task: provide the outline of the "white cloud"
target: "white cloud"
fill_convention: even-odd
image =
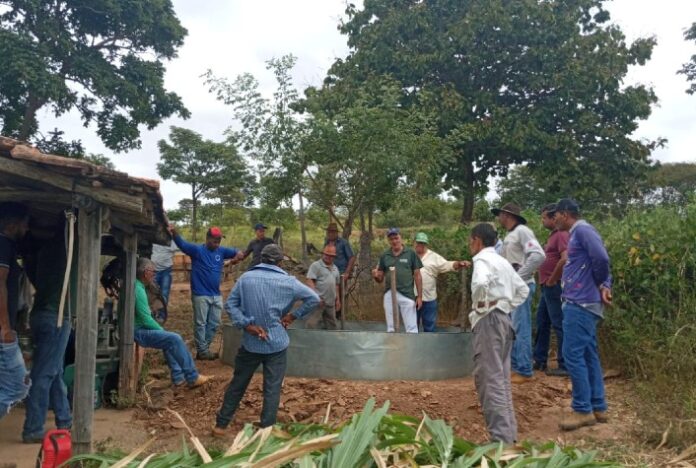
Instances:
[[[112,158],[119,169],[138,176],[158,178],[155,167],[159,157],[157,141],[167,137],[169,125],[179,125],[201,132],[206,138],[221,140],[223,131],[231,124],[230,109],[214,99],[204,87],[200,75],[211,67],[217,75],[232,78],[243,72],[250,72],[262,79],[261,84],[269,94],[273,89],[273,78],[265,70],[265,60],[292,52],[299,60],[293,77],[300,88],[319,84],[336,58],[345,56],[347,49],[345,38],[336,29],[345,9],[345,0],[268,0],[261,2],[233,0],[175,0],[175,10],[189,33],[177,59],[167,64],[166,84],[169,89],[178,93],[192,114],[188,122],[175,118],[168,119],[153,131],[142,130],[142,149],[124,154],[114,155],[102,145],[93,128],[84,128],[75,111],[56,119],[44,110],[41,115],[41,127],[44,132],[58,126],[72,139],[81,139],[90,152],[104,153]],[[687,87],[684,77],[675,73],[696,50],[696,45],[683,41],[683,30],[696,19],[696,2],[680,0],[664,0],[657,4],[651,0],[616,0],[607,4],[613,18],[626,33],[629,40],[644,36],[657,36],[658,44],[648,65],[631,70],[626,83],[639,82],[654,85],[661,102],[650,118],[641,124],[635,137],[653,139],[657,137],[669,138],[669,146],[655,153],[660,161],[696,161],[696,96],[688,96],[684,91]],[[176,207],[178,200],[189,196],[187,186],[164,181],[161,188],[167,208]]]

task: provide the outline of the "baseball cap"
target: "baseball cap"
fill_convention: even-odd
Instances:
[[[429,243],[429,239],[427,235],[428,234],[422,233],[424,232],[420,232],[416,234],[415,238],[415,242],[420,243],[428,244]]]
[[[387,232],[387,237],[391,237],[393,235],[399,235],[400,233],[400,232],[399,228],[394,227],[390,227]]]
[[[285,258],[282,249],[276,244],[269,244],[264,247],[261,252],[261,259],[263,263],[267,263],[276,264]]]
[[[267,229],[267,226],[262,223],[257,223],[256,225],[255,223],[254,230],[264,229]]]
[[[222,233],[221,229],[219,227],[213,226],[208,229],[207,234],[208,237],[219,238],[223,238],[225,237]]]
[[[573,213],[580,213],[580,208],[577,202],[570,198],[565,198],[558,201],[556,205],[556,211],[565,211]]]

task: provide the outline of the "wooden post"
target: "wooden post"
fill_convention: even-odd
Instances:
[[[134,339],[135,282],[136,278],[137,247],[138,246],[137,233],[124,236],[123,245],[124,254],[122,262],[123,272],[119,297],[119,314],[118,318],[119,336],[119,405],[129,405],[134,401],[136,390],[137,379],[135,362]]]
[[[394,329],[397,334],[400,330],[400,317],[398,303],[396,285],[397,285],[396,276],[396,268],[393,266],[389,267],[390,275],[390,289],[392,302]]]
[[[340,278],[340,291],[341,298],[340,296],[341,304],[341,329],[345,331],[345,322],[347,310],[346,299],[347,295],[346,290],[348,283],[348,279],[344,280],[342,276]]]
[[[74,455],[90,453],[92,449],[92,428],[94,405],[97,335],[98,331],[97,314],[97,287],[99,275],[99,265],[101,250],[101,206],[90,199],[82,199],[78,219],[79,252],[78,257],[78,273],[79,279],[77,301],[75,380],[73,403],[74,410],[72,435],[73,451]]]
[[[457,323],[463,331],[470,329],[469,312],[471,309],[469,305],[469,293],[468,268],[462,268],[461,273],[461,284],[460,288],[461,292]]]

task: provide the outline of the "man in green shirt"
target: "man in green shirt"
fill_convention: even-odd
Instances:
[[[148,299],[145,286],[150,284],[154,279],[156,274],[154,263],[148,258],[139,258],[137,264],[137,278],[135,286],[135,323],[134,340],[141,346],[149,348],[161,349],[169,366],[173,385],[178,387],[186,383],[192,388],[201,386],[209,380],[209,376],[199,375],[192,357],[183,340],[179,334],[167,331],[153,318],[148,303]]]
[[[396,285],[398,306],[407,333],[418,333],[417,318],[417,309],[422,308],[422,283],[420,269],[423,265],[415,251],[403,245],[399,229],[393,227],[388,230],[387,235],[391,247],[381,256],[378,267],[372,270],[372,276],[380,284],[384,279],[386,271],[390,274],[390,268],[395,266],[396,276]],[[388,332],[394,332],[392,301],[390,289],[392,282],[388,278],[383,301]]]

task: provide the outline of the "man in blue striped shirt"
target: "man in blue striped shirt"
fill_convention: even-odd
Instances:
[[[218,413],[213,431],[214,436],[223,437],[259,364],[263,365],[264,397],[260,423],[261,427],[267,427],[275,424],[280,398],[281,386],[285,375],[286,365],[286,355],[289,339],[286,329],[295,319],[304,317],[316,308],[320,301],[319,297],[313,290],[282,270],[279,266],[283,259],[283,253],[278,245],[272,244],[264,247],[261,253],[261,264],[251,268],[239,278],[228,299],[225,308],[235,326],[244,330],[242,344],[235,360],[233,377],[225,392],[223,404]],[[291,308],[297,300],[302,301],[302,306],[290,313]]]

